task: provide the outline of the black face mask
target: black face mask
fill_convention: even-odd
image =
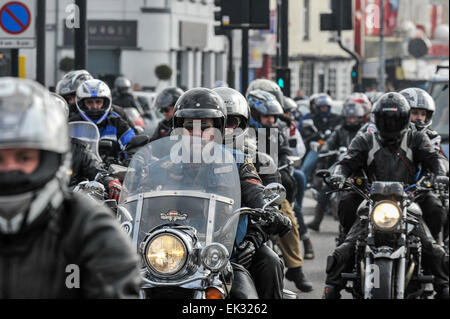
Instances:
[[[24,190],[29,189],[33,182],[32,174],[27,174],[22,171],[18,170],[16,171],[0,172],[0,195],[11,195],[24,192]]]
[[[47,183],[51,179],[54,177],[60,165],[61,157],[60,155],[52,152],[41,151],[40,158],[40,164],[33,173],[27,174],[20,170],[4,172],[0,172],[0,196],[16,195],[38,189]]]

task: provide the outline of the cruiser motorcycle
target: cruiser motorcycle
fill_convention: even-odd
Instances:
[[[266,206],[262,209],[241,208],[240,182],[237,165],[233,154],[222,145],[211,142],[206,145],[192,137],[172,137],[163,138],[147,144],[134,154],[125,177],[118,207],[118,219],[122,228],[132,239],[134,246],[141,258],[141,276],[144,283],[140,292],[141,298],[158,299],[223,299],[229,297],[232,284],[232,270],[230,257],[233,253],[235,241],[243,238],[246,232],[239,228],[237,224],[248,222],[249,215],[264,222],[264,209],[272,204],[277,206],[283,199],[282,185],[270,185],[265,190],[268,200]],[[190,152],[194,147],[199,147],[196,152]],[[198,154],[203,154],[198,159],[194,156]]]
[[[357,215],[367,230],[358,239],[355,251],[355,264],[351,273],[342,273],[342,277],[346,280],[347,284],[346,290],[352,294],[354,298],[362,299],[406,299],[425,298],[429,296],[427,285],[433,282],[433,276],[426,274],[421,266],[422,256],[422,246],[420,238],[413,233],[414,229],[419,225],[422,214],[420,207],[414,202],[415,197],[432,190],[431,184],[423,184],[423,178],[415,184],[407,186],[397,182],[375,181],[364,189],[357,187],[354,182],[345,181],[342,189],[335,191],[351,190],[361,195],[364,199],[358,209]],[[327,183],[331,173],[327,170],[321,170],[316,173]]]

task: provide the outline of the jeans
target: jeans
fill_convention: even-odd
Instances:
[[[301,170],[294,169],[294,177],[296,181],[297,185],[297,193],[294,208],[295,215],[297,219],[299,226],[300,238],[303,239],[307,233],[308,230],[304,222],[304,218],[302,212],[302,204],[306,188],[307,182],[305,175]]]
[[[310,150],[305,157],[302,165],[301,170],[304,174],[306,178],[306,181],[308,181],[313,173],[316,167],[317,163],[319,159],[318,154],[319,153],[313,150]]]

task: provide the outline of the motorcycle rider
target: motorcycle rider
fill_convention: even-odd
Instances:
[[[67,102],[69,106],[69,119],[74,116],[78,115],[78,111],[76,105],[76,90],[78,89],[79,85],[88,80],[91,80],[95,78],[87,71],[85,70],[77,70],[67,73],[57,84],[56,89],[56,93],[64,98]],[[137,135],[138,131],[135,127],[134,124],[128,117],[121,107],[113,104],[112,108],[114,112],[127,121],[128,125],[134,129]]]
[[[340,188],[347,177],[361,169],[365,171],[370,181],[396,181],[411,184],[415,182],[416,171],[419,164],[433,172],[436,182],[446,178],[444,169],[440,163],[438,154],[432,147],[429,138],[421,132],[408,129],[411,110],[407,100],[400,93],[390,92],[380,97],[373,110],[377,132],[358,135],[351,143],[346,157],[336,165],[329,180],[331,187]],[[361,220],[357,219],[347,235],[343,243],[336,248],[332,255],[328,257],[326,270],[327,274],[324,298],[329,299],[339,298],[344,282],[340,274],[352,265],[354,249],[358,237],[364,235],[365,227]],[[422,219],[415,231],[417,236],[421,239],[423,250],[423,261],[430,269],[434,277],[434,288],[437,293],[436,297],[448,299],[449,295],[448,280],[448,258],[446,258],[444,249],[436,243]],[[348,213],[357,215],[355,212]]]
[[[251,110],[250,125],[257,130],[258,147],[262,144],[265,145],[265,151],[258,149],[258,151],[266,153],[270,156],[273,146],[277,147],[277,154],[273,161],[278,162],[278,166],[283,166],[289,162],[288,157],[291,153],[287,138],[283,133],[282,129],[276,124],[278,116],[283,115],[283,109],[276,97],[267,91],[260,89],[257,89],[247,92],[247,100]],[[281,207],[281,212],[290,219],[293,225],[293,229],[286,236],[279,238],[278,242],[287,268],[286,277],[288,280],[293,281],[299,290],[305,292],[310,292],[313,288],[311,284],[307,280],[302,269],[303,259],[301,255],[301,241],[298,228],[298,224],[290,203],[294,201],[297,190],[296,181],[286,169],[280,170],[282,184],[286,188],[287,194],[287,198]],[[270,88],[274,91],[281,90],[273,81]],[[259,87],[256,85],[250,85],[249,87]],[[268,82],[262,82],[265,86]],[[264,85],[260,87],[266,88]]]
[[[323,144],[323,138],[327,138],[328,134],[330,134],[341,121],[341,117],[335,114],[331,113],[331,107],[333,102],[330,96],[326,94],[320,94],[311,100],[310,101],[310,107],[311,113],[305,116],[299,126],[300,132],[303,138],[308,151],[304,159],[301,169],[308,181],[309,180],[316,166],[318,159],[318,152],[321,141]]]
[[[120,151],[124,152],[126,145],[135,135],[134,130],[116,113],[111,111],[112,103],[111,93],[109,87],[103,82],[99,80],[89,80],[80,85],[76,92],[76,102],[78,114],[70,119],[70,121],[88,121],[97,125],[100,133],[100,139],[112,141],[112,148],[111,152],[116,160],[121,158]],[[126,152],[124,156],[126,159]]]
[[[299,234],[304,246],[304,259],[314,259],[314,251],[312,243],[308,233],[308,229],[305,224],[302,212],[302,205],[307,183],[304,173],[299,169],[293,168],[293,175],[296,181],[297,187],[297,192],[295,201],[294,210],[299,226]],[[292,117],[293,112],[297,109],[297,105],[293,99],[285,96],[283,109],[284,115],[280,115],[279,118],[281,124],[285,123],[285,135],[289,137],[288,141],[292,154],[302,159],[306,153],[306,149],[301,135]]]
[[[184,92],[184,91],[177,87],[169,87],[160,92],[156,97],[154,107],[163,114],[165,120],[161,120],[156,129],[153,135],[150,139],[150,142],[169,135],[172,127],[172,120],[174,107],[178,99]]]
[[[5,77],[0,79],[0,281],[2,286],[0,298],[138,298],[140,280],[137,255],[133,252],[131,241],[119,227],[117,222],[105,208],[84,195],[71,193],[67,191],[68,175],[71,159],[69,137],[66,117],[45,88],[36,82],[29,80]]]
[[[71,170],[71,176],[69,184],[70,188],[85,180],[93,181],[98,173],[102,173],[102,177],[98,181],[103,184],[108,191],[109,199],[114,199],[118,201],[121,189],[122,189],[120,181],[111,177],[107,176],[107,171],[102,166],[102,164],[87,143],[77,138],[71,138],[72,163]],[[59,95],[55,93],[51,93],[56,103],[63,111],[68,119],[69,114],[69,108],[67,102]]]
[[[233,291],[232,295],[236,298],[252,298],[256,297],[251,288],[253,284],[245,274],[247,269],[255,280],[254,284],[259,298],[266,299],[282,299],[283,287],[283,266],[281,261],[275,253],[263,243],[267,242],[269,233],[284,233],[289,230],[291,226],[290,221],[281,214],[275,212],[271,212],[273,220],[269,230],[253,223],[246,218],[241,218],[239,224],[233,253],[231,259],[240,265],[235,267],[237,278],[236,287],[233,282]],[[184,135],[187,131],[190,135],[199,136],[208,140],[213,139],[223,141],[227,120],[227,110],[221,97],[215,92],[206,88],[196,88],[185,92],[178,100],[174,108],[173,125],[173,134],[177,134],[182,129]],[[237,163],[241,182],[241,202],[243,206],[254,208],[260,208],[264,206],[262,181],[249,157],[245,157],[244,163]],[[214,136],[213,129],[218,130],[222,136]]]
[[[341,147],[348,147],[353,139],[357,134],[363,123],[365,115],[365,111],[362,105],[349,99],[343,105],[342,113],[343,123],[337,127],[325,142],[321,148],[319,153],[326,153],[332,150],[337,150]],[[328,186],[324,185],[319,193],[314,219],[306,225],[315,231],[319,231],[320,225],[323,219],[325,213],[329,205],[330,195],[325,195],[329,190]],[[345,198],[345,194],[339,203],[338,213],[341,221],[345,220],[345,215],[341,216],[339,213],[343,211],[349,211],[348,206],[355,202],[354,198],[355,194],[350,192]],[[325,167],[330,167],[333,163],[327,160]],[[349,229],[344,226],[344,233],[346,233]],[[353,219],[349,226],[352,227]],[[354,207],[355,212],[358,207]],[[343,225],[348,225],[344,222],[343,221]]]
[[[440,145],[441,137],[438,133],[430,128],[432,124],[432,119],[435,109],[435,103],[432,97],[425,91],[419,88],[408,88],[400,92],[408,101],[411,108],[411,124],[414,129],[424,132],[429,138],[437,152],[439,152],[441,162],[446,168],[447,173],[448,171],[448,160],[445,156]],[[440,200],[433,193],[429,192],[420,196],[417,201],[423,212],[423,217],[433,236],[437,240],[439,240],[439,234],[446,217],[446,212]]]
[[[119,76],[119,77],[115,79],[114,85],[114,89],[112,93],[112,103],[121,107],[126,108],[132,107],[137,109],[142,116],[144,112],[140,104],[136,100],[132,92],[132,85],[131,81],[127,78],[123,76]]]
[[[74,70],[64,75],[62,79],[57,83],[56,89],[56,93],[63,97],[67,101],[69,108],[69,117],[70,117],[77,113],[76,100],[75,102],[76,91],[80,84],[88,80],[94,79],[92,75],[88,71],[84,70]]]

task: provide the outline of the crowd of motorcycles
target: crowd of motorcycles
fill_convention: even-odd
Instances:
[[[281,184],[271,183],[264,188],[265,206],[259,210],[240,206],[240,193],[214,190],[208,190],[208,180],[199,180],[196,184],[205,186],[202,192],[182,180],[159,192],[151,189],[149,179],[152,185],[165,185],[164,175],[144,178],[146,164],[163,159],[167,160],[166,165],[176,165],[170,161],[171,148],[179,141],[166,137],[150,142],[143,129],[126,146],[127,160],[120,160],[112,156],[109,151],[112,146],[109,141],[101,139],[97,126],[87,121],[70,122],[70,135],[87,143],[103,163],[108,175],[122,182],[122,190],[119,200],[109,199],[104,185],[99,182],[102,174],[98,174],[94,180],[81,182],[74,187],[74,192],[83,192],[93,199],[104,202],[116,216],[122,228],[130,237],[141,258],[141,274],[143,282],[140,293],[142,298],[164,298],[215,299],[229,296],[233,277],[230,256],[235,238],[239,219],[246,214],[261,223],[265,223],[265,210],[281,205],[286,198],[286,190]],[[355,251],[354,266],[350,272],[341,274],[346,283],[346,289],[354,298],[379,299],[430,298],[433,292],[429,287],[434,278],[422,266],[422,247],[420,239],[413,233],[422,214],[414,199],[425,192],[432,192],[441,200],[448,214],[448,189],[437,189],[432,185],[430,177],[425,175],[414,184],[408,185],[398,182],[369,182],[366,176],[353,177],[346,180],[342,188],[335,190],[326,187],[327,211],[337,219],[338,204],[343,192],[354,191],[364,200],[357,212],[357,218],[367,221],[367,236],[358,239]],[[316,136],[310,138],[302,137],[309,152],[317,150],[319,164],[306,184],[316,200],[327,184],[331,169],[346,156],[348,145],[320,153],[320,147],[332,133],[332,128],[321,132],[311,124]],[[239,183],[237,168],[229,170],[229,165],[218,163],[216,169],[226,171],[222,181],[230,186],[222,189],[233,189],[233,183]],[[144,123],[145,112],[141,115],[137,109],[125,108],[134,123]],[[292,156],[289,163],[279,169],[301,167],[301,158]],[[448,259],[448,228],[442,228],[440,245],[445,246]],[[293,121],[297,122],[304,116],[295,110],[291,113]],[[168,252],[157,251],[164,243],[172,251]],[[295,294],[285,290],[285,298],[296,298]],[[338,246],[343,240],[343,234],[339,234],[336,240]],[[387,210],[392,215],[386,220],[383,214]],[[374,288],[374,268],[378,274]],[[189,211],[189,217],[181,212]],[[229,156],[220,153],[221,158]]]

